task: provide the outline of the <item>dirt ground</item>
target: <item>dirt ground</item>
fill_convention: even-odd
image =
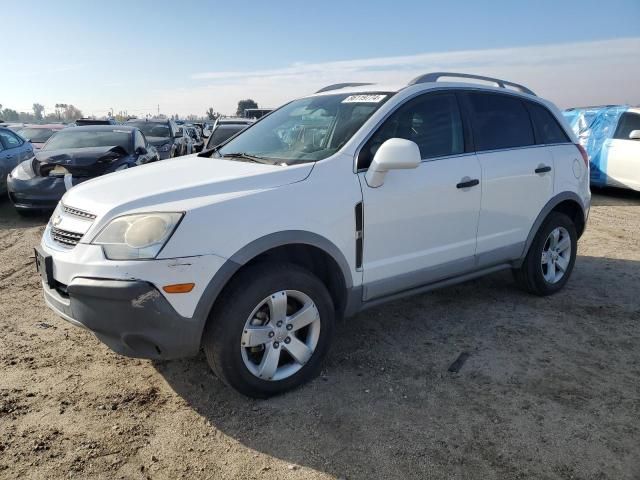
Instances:
[[[338,326],[335,344],[321,377],[292,393],[265,401],[249,400],[229,390],[210,373],[203,356],[182,361],[156,362],[124,358],[109,351],[89,333],[65,323],[45,307],[31,257],[46,218],[20,219],[5,200],[0,203],[0,478],[307,479],[640,479],[640,194],[606,190],[595,194],[588,229],[581,241],[574,275],[564,291],[550,298],[535,298],[516,290],[508,272],[370,310]],[[448,373],[447,368],[463,351],[471,354],[458,374]]]

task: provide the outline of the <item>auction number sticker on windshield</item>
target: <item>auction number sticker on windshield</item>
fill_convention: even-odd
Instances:
[[[385,99],[387,95],[373,94],[362,94],[358,95],[352,95],[344,99],[341,103],[378,103]]]

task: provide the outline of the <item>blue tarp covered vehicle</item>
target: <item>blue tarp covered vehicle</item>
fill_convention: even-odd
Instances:
[[[563,114],[578,137],[580,143],[586,150],[590,160],[591,185],[604,187],[608,184],[608,162],[610,155],[609,151],[621,116],[629,110],[629,106],[613,105],[609,106],[601,106],[566,109]]]

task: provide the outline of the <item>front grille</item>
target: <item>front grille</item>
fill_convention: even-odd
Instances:
[[[62,208],[64,212],[74,216],[89,220],[94,220],[96,219],[96,215],[87,212],[71,207],[64,205],[63,204]]]
[[[61,244],[69,247],[73,247],[79,242],[83,235],[79,233],[59,229],[55,227],[51,227],[51,235],[53,240]]]

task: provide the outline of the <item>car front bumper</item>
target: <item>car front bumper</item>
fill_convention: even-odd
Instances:
[[[197,355],[209,308],[205,293],[214,275],[227,260],[215,255],[203,255],[195,257],[130,261],[112,261],[105,258],[101,246],[81,243],[72,248],[61,247],[52,240],[48,225],[38,250],[39,254],[50,258],[51,270],[49,280],[44,274],[42,284],[46,303],[56,313],[73,324],[88,329],[115,352],[132,357],[167,359]],[[187,293],[170,294],[163,291],[162,286],[181,283],[195,283],[193,290]]]
[[[203,325],[196,319],[185,318],[179,315],[157,288],[148,282],[137,280],[114,280],[77,277],[66,288],[66,292],[60,289],[50,288],[43,282],[44,297],[47,305],[64,319],[77,326],[83,327],[93,332],[96,337],[117,353],[131,357],[165,359],[192,356],[198,353]]]
[[[64,177],[35,177],[28,180],[21,180],[8,175],[7,182],[7,188],[10,200],[14,204],[15,208],[25,210],[54,209],[66,191],[66,187],[64,183]],[[80,183],[75,178],[73,184]]]

